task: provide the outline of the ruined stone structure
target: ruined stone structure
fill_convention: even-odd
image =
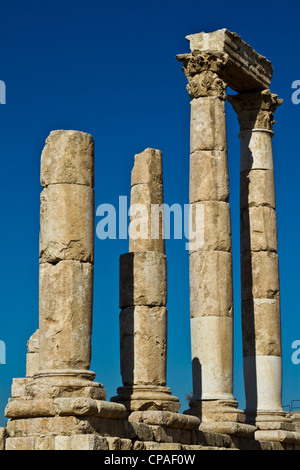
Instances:
[[[145,223],[145,232],[142,238],[136,238],[130,232],[129,253],[120,256],[120,339],[122,387],[118,389],[118,396],[114,399],[123,403],[130,412],[135,412],[135,416],[141,415],[138,411],[150,409],[163,410],[177,413],[180,408],[179,400],[171,395],[170,391],[166,386],[167,338],[167,262],[165,252],[163,217],[161,217],[161,224],[157,224],[158,238],[153,238],[154,233],[155,215],[153,211],[151,218],[151,208],[155,205],[163,206],[162,153],[154,149],[146,149],[143,153],[136,155],[134,167],[132,171],[131,194],[131,222],[130,227],[132,232],[136,222],[143,229],[143,216]],[[141,205],[146,209],[145,214],[133,210]],[[142,411],[144,417],[146,412]]]
[[[48,136],[41,160],[40,263],[39,290],[39,328],[28,341],[26,377],[13,380],[11,395],[5,413],[9,420],[5,428],[0,429],[0,450],[111,450],[300,449],[300,428],[283,412],[281,400],[282,381],[279,280],[272,143],[274,111],[283,102],[269,90],[273,71],[271,63],[256,52],[237,35],[225,30],[188,36],[192,52],[178,56],[188,81],[187,89],[191,99],[190,178],[190,210],[201,207],[204,220],[203,242],[190,248],[190,299],[193,393],[188,409],[179,414],[180,403],[167,386],[166,368],[167,348],[167,262],[165,252],[163,211],[156,213],[150,209],[163,203],[162,153],[150,147],[136,156],[131,177],[131,216],[129,252],[120,257],[120,358],[122,382],[115,397],[107,401],[104,386],[95,381],[95,374],[90,369],[93,300],[94,232],[94,144],[91,135],[76,131],[54,131]],[[238,94],[227,97],[239,117],[241,143],[240,170],[241,261],[242,320],[246,409],[241,411],[233,394],[233,312],[232,253],[225,106],[227,85]],[[133,228],[139,225],[145,235],[137,238]],[[133,209],[141,204],[147,209],[145,213]]]

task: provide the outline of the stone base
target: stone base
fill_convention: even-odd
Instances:
[[[167,411],[148,410],[146,411],[135,411],[131,413],[128,417],[128,421],[131,422],[144,423],[151,426],[161,426],[169,428],[178,429],[190,430],[194,429],[198,429],[200,424],[200,420],[194,416],[175,413]]]
[[[97,400],[87,397],[58,397],[60,398],[33,399],[10,399],[5,411],[5,416],[9,418],[17,419],[41,417],[70,416],[94,416],[115,419],[120,419],[124,417],[126,413],[126,409],[122,404],[107,402],[103,400]]]
[[[202,423],[200,426],[200,430],[217,433],[244,438],[245,439],[253,439],[257,427],[250,425],[238,422],[224,421],[223,422],[219,421],[220,422]]]
[[[0,451],[4,450],[5,448],[6,432],[6,428],[2,427],[0,427]]]
[[[268,436],[273,440],[267,440],[267,434],[260,440],[252,439],[195,429],[183,429],[170,427],[161,423],[156,425],[143,422],[129,421],[125,419],[116,419],[100,418],[96,416],[56,416],[54,417],[42,418],[12,419],[8,421],[4,439],[6,450],[134,450],[193,450],[299,450],[300,446],[295,443],[299,441],[294,438],[294,443],[289,443],[292,439],[292,432],[283,439],[279,431],[274,439],[274,434]],[[152,423],[154,423],[154,419],[148,417]]]
[[[100,400],[106,400],[106,392],[102,384],[93,381],[95,376],[94,373],[82,375],[82,371],[50,371],[48,372],[40,372],[30,377],[13,379],[12,388],[12,398],[37,399],[64,397],[88,397]]]
[[[184,412],[186,414],[197,416],[201,422],[199,430],[229,435],[246,439],[252,439],[256,428],[255,426],[245,423],[245,416],[243,412],[237,409],[238,403],[234,400],[229,401],[221,400],[196,400],[190,402],[190,409]]]
[[[267,441],[278,442],[286,444],[291,444],[299,446],[300,444],[300,434],[299,432],[283,430],[279,430],[273,429],[275,430],[259,430],[255,432],[255,439],[261,441]]]
[[[287,413],[287,417],[290,418],[294,426],[296,431],[299,432],[300,432],[300,413],[298,412],[290,412],[292,413]]]
[[[36,374],[32,377],[21,378],[13,380],[12,389],[12,397],[10,398],[5,410],[5,416],[9,418],[17,419],[43,417],[68,416],[95,416],[107,418],[119,419],[126,415],[126,410],[124,406],[116,403],[106,402],[106,392],[103,388],[103,385],[93,381],[95,374],[88,371],[43,371]]]
[[[205,417],[209,418],[209,411],[214,422],[205,421],[200,424],[199,418],[190,413],[178,414],[179,400],[171,395],[170,389],[166,387],[123,387],[119,391],[118,399],[122,398],[121,391],[128,400],[127,405],[135,406],[139,409],[130,411],[121,403],[99,399],[105,392],[101,384],[92,382],[91,377],[54,375],[37,375],[33,377],[14,379],[12,389],[12,396],[6,408],[6,415],[9,419],[6,428],[0,428],[0,449],[11,450],[219,450],[300,449],[300,433],[295,431],[291,422],[283,421],[270,431],[271,421],[264,421],[256,431],[254,427],[238,421],[240,411],[236,409],[237,404],[228,402],[202,403],[201,409],[205,411]],[[177,410],[171,412],[168,407]],[[159,410],[157,406],[166,407]]]
[[[155,410],[169,411],[174,413],[178,412],[181,406],[177,397],[171,395],[171,391],[168,387],[162,386],[143,386],[136,385],[132,386],[124,386],[117,389],[118,395],[110,399],[113,402],[122,403],[126,408],[128,412],[136,411]]]
[[[291,417],[288,417],[286,412],[282,410],[282,411],[267,410],[259,411],[255,411],[245,410],[246,422],[249,424],[255,425],[258,429],[285,429],[289,430],[292,423]]]
[[[265,411],[250,412],[246,412],[246,418],[247,422],[252,424],[256,427],[256,431],[254,435],[255,440],[277,442],[296,445],[300,445],[300,433],[298,427],[284,411],[280,411],[263,410]]]
[[[201,420],[201,426],[206,423],[231,422],[241,423],[245,423],[245,416],[242,410],[237,409],[238,403],[234,400],[191,400],[189,404],[190,408],[183,413],[196,416]]]

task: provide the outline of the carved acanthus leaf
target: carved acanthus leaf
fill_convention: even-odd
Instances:
[[[183,69],[188,81],[187,89],[191,99],[207,96],[217,96],[222,99],[226,100],[226,84],[222,79],[220,75],[225,63],[224,58],[215,53],[213,54],[202,54],[195,52],[194,53],[178,55],[177,59],[183,63]]]
[[[257,92],[249,92],[227,97],[228,101],[232,104],[233,108],[237,113],[241,131],[252,129],[263,129],[272,131],[275,123],[274,118],[274,113],[278,106],[282,105],[283,100],[278,98],[278,95],[272,94],[270,90],[268,89]]]

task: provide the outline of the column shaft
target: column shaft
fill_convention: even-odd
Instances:
[[[211,60],[193,53],[179,56],[179,60],[183,62],[183,68],[188,80],[188,90],[191,100],[190,157],[190,206],[192,224],[197,206],[201,206],[198,217],[202,217],[202,224],[198,220],[196,226],[203,231],[202,243],[190,249],[190,302],[193,384],[193,396],[190,402],[190,412],[200,416],[203,422],[210,421],[232,419],[232,415],[224,413],[224,404],[231,413],[236,407],[237,403],[233,395],[233,301],[231,227],[229,200],[229,189],[226,124],[225,112],[226,84],[220,77],[215,69],[211,69]]]
[[[101,384],[94,381],[95,373],[90,371],[93,297],[94,225],[94,193],[93,186],[94,144],[91,136],[82,132],[61,130],[52,132],[48,138],[42,154],[41,169],[41,181],[44,188],[41,195],[40,241],[39,294],[39,330],[33,335],[28,343],[27,366],[27,376],[25,380],[21,379],[16,387],[12,388],[12,396],[6,408],[6,416],[14,419],[41,418],[45,429],[42,434],[46,436],[51,433],[51,418],[58,420],[57,430],[66,417],[80,417],[81,426],[85,427],[87,417],[102,418],[122,418],[127,411],[123,405],[105,402],[106,392]],[[64,436],[76,433],[75,420],[64,430]]]
[[[129,242],[130,252],[120,256],[120,343],[121,371],[123,386],[118,389],[118,396],[112,399],[125,404],[129,411],[153,409],[159,410],[178,411],[180,407],[179,400],[171,395],[170,389],[166,387],[167,335],[167,265],[163,232],[163,203],[162,156],[160,151],[152,149],[147,149],[143,152],[135,156],[135,161],[132,173]],[[155,212],[154,207],[161,209]]]
[[[42,154],[41,165],[41,182],[44,188],[41,195],[40,236],[40,269],[39,316],[39,375],[43,371],[49,373],[56,371],[88,371],[90,366],[93,298],[94,221],[94,179],[93,140],[90,135],[75,131],[53,131],[49,136]]]
[[[246,399],[246,413],[250,421],[269,415],[279,417],[283,415],[281,399],[282,387],[282,375],[280,309],[279,268],[277,250],[277,230],[272,141],[273,113],[282,100],[278,100],[277,95],[272,95],[268,89],[262,92],[250,93],[228,97],[238,115],[241,130],[240,137],[241,145],[240,168],[241,270],[242,325],[243,339],[244,373]]]

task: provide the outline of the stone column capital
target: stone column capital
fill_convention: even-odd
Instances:
[[[187,54],[181,54],[176,56],[177,60],[183,63],[182,69],[186,76],[188,81],[187,90],[191,98],[191,99],[209,96],[215,96],[224,100],[226,99],[226,83],[222,78],[222,71],[226,64],[226,59],[221,54],[213,53],[199,53],[199,51],[194,51]]]
[[[268,89],[262,91],[242,93],[235,95],[229,95],[226,99],[230,102],[238,116],[241,132],[248,130],[256,129],[269,131],[273,131],[273,125],[277,122],[273,120],[275,111],[283,102],[283,100],[278,98],[278,95],[272,94],[270,90]]]

